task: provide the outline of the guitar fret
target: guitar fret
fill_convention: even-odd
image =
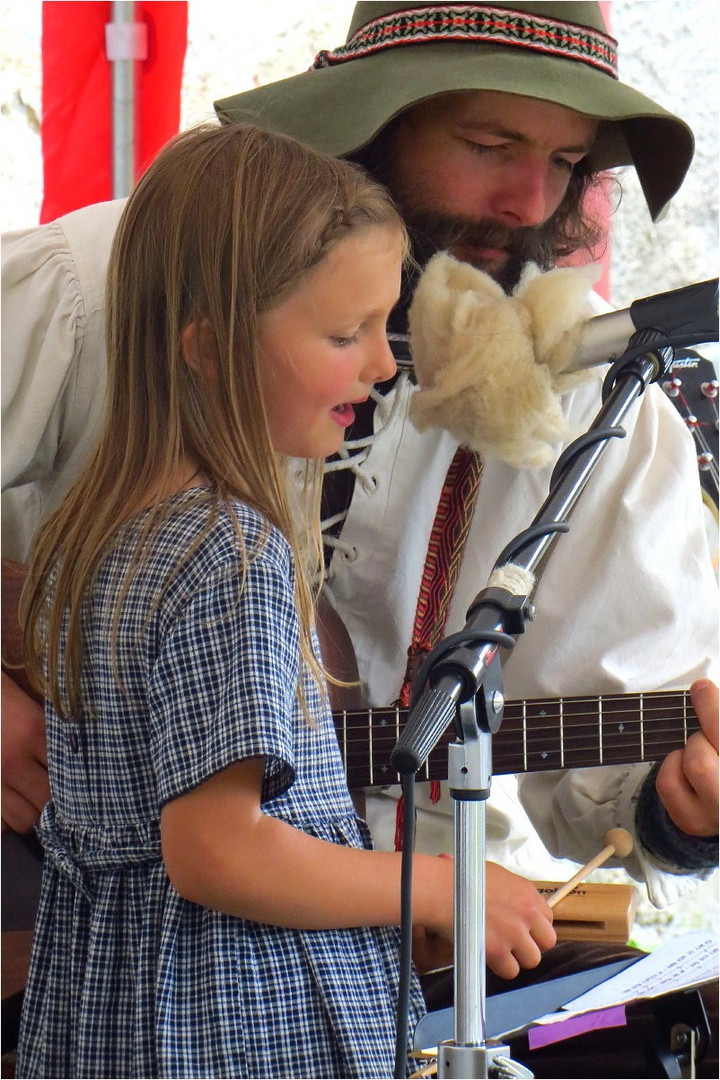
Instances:
[[[642,761],[645,757],[644,751],[645,747],[644,712],[644,696],[640,694],[639,712],[640,734],[640,750]]]
[[[565,756],[564,733],[564,724],[563,699],[560,697],[559,704],[560,741],[560,754],[561,768],[565,768]]]
[[[602,766],[603,763],[603,732],[602,727],[603,719],[602,698],[598,698],[598,740],[599,762]]]
[[[374,752],[373,729],[373,713],[371,709],[368,712],[369,733],[370,765],[370,786],[375,786],[374,769]]]

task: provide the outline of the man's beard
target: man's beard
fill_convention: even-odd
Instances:
[[[423,210],[415,210],[405,207],[402,212],[410,235],[413,255],[420,267],[424,267],[433,254],[454,248],[503,249],[507,254],[507,260],[500,269],[490,270],[479,260],[473,263],[479,270],[486,270],[508,294],[518,284],[524,266],[531,261],[544,270],[552,266],[552,257],[548,234],[544,226],[511,228],[491,219],[475,219]]]

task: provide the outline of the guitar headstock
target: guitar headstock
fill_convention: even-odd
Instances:
[[[719,504],[718,485],[719,434],[718,429],[718,376],[713,362],[692,350],[677,350],[674,363],[662,387],[679,412],[693,436],[696,446],[699,474],[704,502],[708,512],[708,534],[716,570],[718,545],[718,508]]]

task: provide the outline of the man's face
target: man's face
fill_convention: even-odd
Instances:
[[[515,284],[523,264],[534,257],[539,229],[558,208],[566,192],[575,165],[589,152],[598,122],[565,107],[525,97],[494,91],[467,91],[438,96],[413,107],[396,122],[385,145],[384,179],[399,205],[414,238],[421,261],[437,250],[448,250],[452,255],[489,273],[507,288]]]

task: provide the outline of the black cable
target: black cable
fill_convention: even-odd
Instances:
[[[412,880],[415,822],[415,774],[408,774],[401,777],[403,804],[403,817],[401,871],[401,905],[398,997],[394,1075],[397,1080],[403,1080],[407,1075],[408,1039],[410,1000],[410,990],[412,975]]]

